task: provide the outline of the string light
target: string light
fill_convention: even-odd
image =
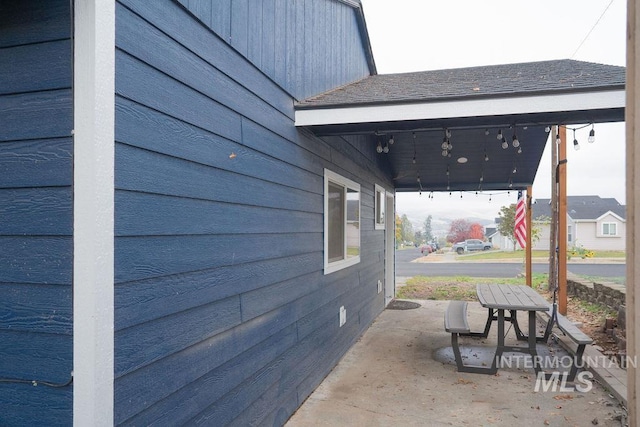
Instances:
[[[575,135],[575,130],[577,129],[573,129],[573,131],[574,141],[573,139],[574,150],[578,151],[579,149],[580,151],[580,147]]]
[[[394,138],[392,134],[391,134],[389,139],[388,142],[389,145],[393,145],[395,141],[394,142]]]
[[[383,152],[383,148],[380,141],[378,139],[378,143],[376,149],[377,153],[379,153],[379,154]]]
[[[508,143],[505,137],[503,137],[502,140],[502,147],[503,149],[507,149],[508,147]]]
[[[498,133],[496,137],[499,140],[503,140],[503,135],[501,130],[499,128]]]
[[[588,139],[588,143],[594,143],[595,141],[595,133],[594,126],[592,123],[592,127],[589,133]]]
[[[514,148],[518,148],[520,145],[520,143],[515,132],[515,130],[512,139],[512,144]]]
[[[413,160],[412,159],[413,164],[416,164],[416,135],[414,131],[413,134],[413,145],[414,149]]]
[[[385,143],[385,147],[384,145],[383,151],[385,154],[389,153],[389,147],[388,142],[386,145]]]

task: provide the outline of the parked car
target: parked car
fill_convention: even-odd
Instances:
[[[420,249],[421,249],[421,253],[424,255],[428,255],[428,254],[433,252],[434,250],[432,246],[428,244],[426,245],[422,245]]]
[[[462,242],[459,242],[453,245],[452,250],[459,254],[472,251],[488,250],[492,248],[491,242],[486,242],[479,239],[468,239]]]

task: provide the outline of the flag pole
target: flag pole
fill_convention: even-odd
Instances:
[[[525,246],[526,253],[525,258],[526,262],[525,266],[526,284],[527,286],[532,287],[532,213],[531,209],[532,199],[532,186],[527,186],[526,205],[526,248]]]

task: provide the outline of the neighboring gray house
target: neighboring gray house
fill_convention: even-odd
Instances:
[[[579,247],[590,250],[625,250],[626,207],[613,198],[602,198],[598,196],[567,196],[567,240],[568,248]],[[532,216],[533,220],[543,217],[551,218],[550,199],[537,199],[532,206]],[[548,249],[550,245],[549,241],[550,229],[548,222],[544,221],[537,221],[537,225],[541,228],[540,239],[534,244],[534,249]]]

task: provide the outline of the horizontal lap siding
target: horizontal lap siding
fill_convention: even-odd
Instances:
[[[124,0],[116,6],[116,260],[115,327],[116,423],[127,425],[202,423],[212,424],[283,423],[383,308],[383,294],[377,294],[377,280],[383,280],[383,232],[373,230],[374,181],[389,187],[372,142],[362,138],[322,140],[293,127],[293,99],[177,3]],[[328,168],[362,184],[362,263],[330,275],[323,275],[323,168]],[[348,325],[338,328],[339,306],[347,307]],[[199,3],[200,13],[226,8]],[[285,5],[281,1],[273,11],[273,15]]]
[[[214,2],[207,0],[180,0],[182,5],[267,75],[284,88],[297,99],[303,99],[366,77],[370,72],[359,32],[355,9],[337,0],[218,0]]]
[[[62,384],[69,380],[72,369],[72,340],[73,328],[71,279],[72,273],[72,119],[70,13],[68,1],[4,1],[0,6],[0,83],[0,366],[0,379],[16,379],[29,381],[22,383],[0,381],[0,425],[70,425],[72,417],[72,386],[53,388],[40,383],[35,388],[30,381],[43,381]]]

